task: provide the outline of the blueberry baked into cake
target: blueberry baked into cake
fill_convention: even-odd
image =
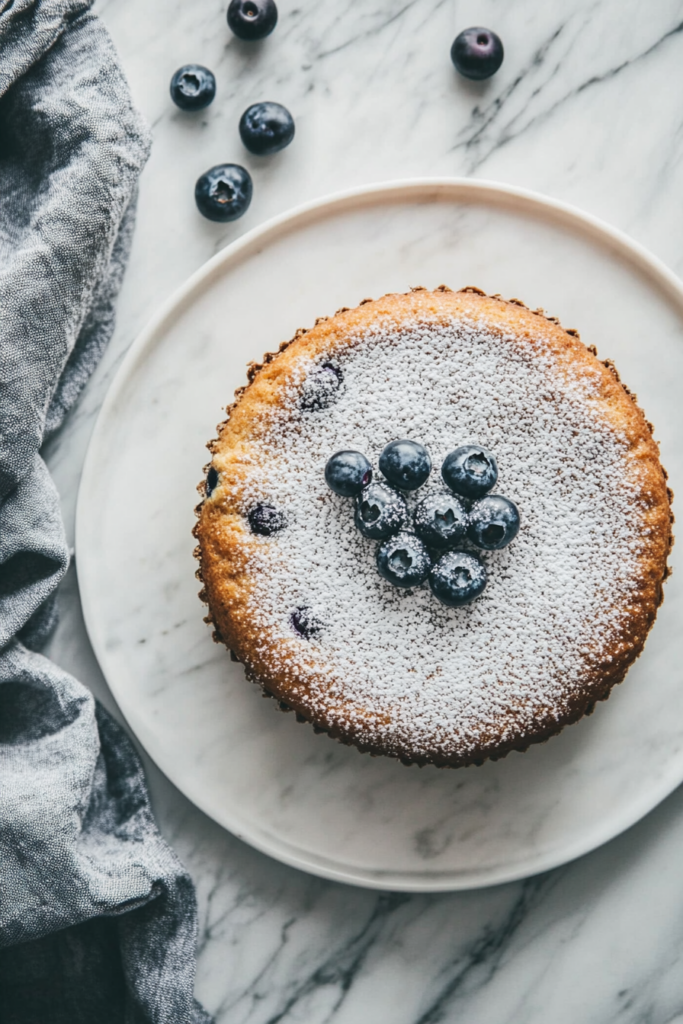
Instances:
[[[330,736],[365,751],[397,757],[407,763],[466,766],[541,742],[586,714],[619,683],[642,650],[662,599],[672,538],[670,496],[651,427],[614,368],[551,317],[470,287],[456,293],[444,287],[385,296],[323,319],[254,365],[213,442],[195,529],[203,598],[216,634],[265,692]]]

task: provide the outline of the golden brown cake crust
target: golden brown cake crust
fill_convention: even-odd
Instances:
[[[605,700],[641,652],[662,600],[662,585],[668,573],[667,558],[672,544],[670,494],[650,425],[611,363],[599,361],[595,353],[584,346],[575,331],[563,329],[556,320],[526,308],[520,301],[489,297],[474,287],[455,292],[442,288],[432,292],[418,288],[407,294],[390,294],[321,320],[248,369],[249,385],[239,390],[215,441],[209,444],[220,483],[198,507],[197,537],[203,600],[207,602],[216,637],[227,645],[266,692],[333,737],[375,754],[389,754],[409,763],[460,766],[502,756],[544,740],[591,711],[596,701]],[[635,559],[636,570],[628,596],[613,616],[608,643],[596,652],[572,689],[559,703],[535,704],[533,714],[509,701],[499,725],[488,727],[472,742],[445,753],[441,742],[415,748],[405,736],[395,735],[384,742],[357,701],[344,708],[343,687],[321,705],[319,688],[312,697],[310,680],[319,676],[315,657],[300,654],[301,638],[264,635],[263,623],[254,621],[254,561],[260,541],[251,534],[244,514],[244,496],[257,458],[272,429],[273,418],[282,414],[284,397],[300,386],[302,366],[339,358],[370,327],[388,330],[406,323],[446,326],[463,318],[485,324],[500,338],[513,340],[517,351],[541,352],[562,386],[589,391],[591,410],[605,428],[622,438],[632,496],[632,512],[641,539]]]

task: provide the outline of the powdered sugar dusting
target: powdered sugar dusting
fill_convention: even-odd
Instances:
[[[640,546],[638,523],[633,524],[634,478],[626,459],[627,443],[601,420],[593,404],[597,379],[567,384],[561,380],[552,355],[539,346],[534,351],[470,318],[459,317],[450,324],[416,322],[396,328],[375,324],[333,356],[342,381],[334,402],[326,408],[300,409],[301,386],[310,366],[302,359],[300,380],[289,389],[284,407],[271,421],[242,502],[266,501],[285,510],[289,527],[272,537],[254,539],[252,613],[275,671],[298,680],[311,708],[325,708],[327,718],[346,728],[351,717],[366,741],[423,755],[463,756],[487,740],[523,734],[552,709],[557,713],[588,672],[604,661],[603,652],[613,639],[632,588]],[[427,492],[444,490],[439,465],[448,452],[466,443],[480,444],[495,454],[501,474],[495,491],[513,499],[520,509],[522,530],[507,550],[482,553],[490,577],[486,592],[469,607],[450,609],[440,604],[426,586],[402,593],[378,575],[375,563],[376,542],[365,540],[353,526],[353,502],[333,494],[325,485],[324,464],[339,449],[359,449],[371,459],[378,480],[378,455],[389,441],[403,437],[423,443],[435,464],[428,483],[408,499],[411,509]],[[290,622],[293,609],[310,608],[323,626],[310,640],[296,634]]]

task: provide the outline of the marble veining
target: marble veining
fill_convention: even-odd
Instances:
[[[471,174],[530,187],[581,206],[631,233],[680,273],[682,269],[683,122],[677,83],[683,48],[683,3],[666,0],[644,6],[635,0],[578,0],[571,4],[492,0],[449,2],[370,0],[362,5],[322,0],[280,4],[281,22],[273,36],[253,50],[231,38],[224,21],[224,4],[211,0],[185,4],[172,0],[101,0],[96,6],[114,36],[138,102],[154,127],[155,147],[142,182],[137,234],[113,343],[75,413],[46,453],[60,489],[70,530],[84,452],[102,399],[126,349],[161,301],[209,256],[247,229],[301,201],[362,182],[419,175]],[[197,880],[201,917],[198,993],[223,1024],[276,1022],[418,1024],[441,1022],[552,1024],[674,1024],[683,1020],[683,885],[679,865],[683,835],[683,799],[679,791],[631,831],[572,865],[524,882],[468,893],[423,896],[380,894],[314,879],[260,855],[212,823],[182,797],[150,763],[149,770],[159,822]],[[223,159],[241,161],[254,173],[255,199],[246,218],[228,227],[203,222],[194,211],[192,189],[197,174]],[[297,121],[297,138],[288,151],[260,162],[243,151],[237,133],[237,118],[249,103],[268,98],[288,104]],[[73,570],[61,592],[62,622],[49,652],[114,707],[85,636]],[[494,80],[477,86],[457,79],[447,58],[455,31],[471,24],[490,25],[504,38],[507,60]],[[167,84],[175,67],[192,59],[216,71],[219,91],[215,104],[195,120],[173,109]]]

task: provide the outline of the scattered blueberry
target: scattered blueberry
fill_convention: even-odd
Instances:
[[[258,155],[269,155],[284,149],[291,143],[295,133],[295,124],[291,114],[283,105],[273,102],[262,102],[251,106],[243,113],[239,123],[239,132],[244,146],[252,153]]]
[[[407,507],[403,496],[385,484],[376,482],[370,484],[356,499],[355,523],[360,532],[369,539],[383,540],[399,532],[406,523],[408,518]]]
[[[237,219],[243,215],[250,205],[253,189],[252,180],[247,170],[236,164],[224,164],[213,167],[199,178],[195,187],[195,198],[198,209],[204,216],[213,221],[226,222]]]
[[[231,0],[227,12],[227,21],[232,32],[242,40],[253,41],[261,39],[269,35],[275,28],[278,18],[277,6],[273,0]]]
[[[336,399],[343,380],[343,375],[341,369],[332,363],[324,363],[312,369],[305,380],[301,389],[300,406],[303,410],[308,411],[318,410],[326,408],[333,403]]]
[[[427,579],[432,563],[425,544],[415,535],[407,532],[402,532],[384,542],[378,549],[376,559],[379,573],[393,585],[402,588],[418,587]]]
[[[484,496],[496,483],[498,476],[498,469],[496,460],[492,454],[477,446],[467,445],[459,448],[447,455],[442,466],[442,477],[449,489],[466,498],[476,499]]]
[[[379,468],[388,481],[396,487],[411,491],[420,487],[427,479],[431,471],[432,465],[430,456],[425,447],[419,443],[408,440],[397,440],[386,446],[379,459]]]
[[[362,453],[355,451],[340,451],[333,455],[328,461],[325,468],[325,478],[328,485],[334,492],[344,497],[351,497],[358,494],[369,485],[372,479],[372,468],[370,462]]]
[[[310,639],[318,635],[325,625],[314,610],[309,607],[302,606],[295,609],[290,616],[290,622],[294,629],[298,634],[306,639]]]
[[[205,108],[213,101],[216,91],[216,81],[212,72],[205,67],[195,64],[189,64],[178,69],[171,79],[170,88],[171,97],[178,107],[186,111],[195,111]]]
[[[215,467],[211,466],[208,471],[205,486],[205,492],[207,497],[210,497],[218,483],[219,475]]]
[[[460,551],[452,551],[443,555],[430,571],[429,584],[433,593],[443,604],[454,607],[468,604],[478,597],[486,587],[487,579],[486,568],[476,556]]]
[[[492,76],[501,66],[504,56],[504,51],[502,43],[499,37],[489,29],[477,27],[472,27],[461,32],[456,38],[452,45],[451,52],[451,60],[459,73],[472,80],[483,80]]]
[[[457,496],[450,494],[433,494],[423,499],[417,506],[414,513],[414,527],[417,534],[428,546],[441,550],[454,547],[465,535],[468,523],[468,514],[464,505]]]
[[[507,546],[517,535],[520,525],[520,516],[516,505],[511,501],[497,494],[487,496],[474,504],[470,512],[470,522],[467,533],[469,539],[478,547],[488,550],[498,550]]]
[[[286,517],[283,511],[278,509],[272,505],[265,503],[259,503],[249,511],[247,516],[252,533],[264,536],[269,536],[280,531],[286,527],[287,523]]]

